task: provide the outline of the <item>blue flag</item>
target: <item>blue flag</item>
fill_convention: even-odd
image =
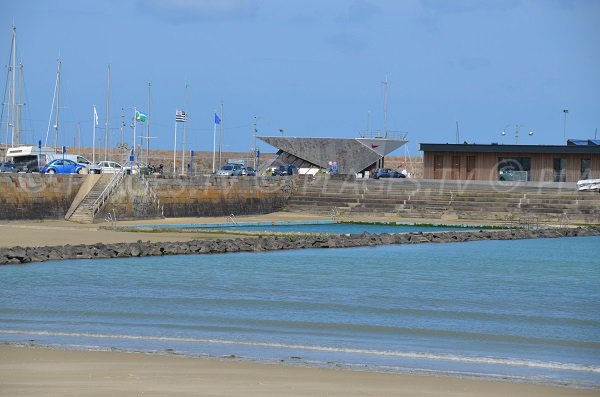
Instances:
[[[220,124],[221,122],[221,120],[219,116],[215,113],[215,124]]]

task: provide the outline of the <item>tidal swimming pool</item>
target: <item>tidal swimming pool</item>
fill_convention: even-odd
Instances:
[[[244,232],[245,231],[261,231],[289,233],[290,232],[307,233],[352,234],[359,234],[365,232],[373,234],[376,233],[397,233],[443,231],[470,230],[484,228],[484,226],[450,225],[428,225],[409,223],[398,223],[394,222],[386,223],[336,223],[332,221],[312,221],[306,222],[275,221],[271,222],[246,222],[211,224],[181,224],[124,226],[129,229],[134,229],[142,231],[149,230],[180,230],[184,231],[197,230],[220,230]]]

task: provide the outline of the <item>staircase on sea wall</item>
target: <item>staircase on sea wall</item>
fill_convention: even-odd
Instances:
[[[69,211],[65,217],[66,220],[82,223],[93,223],[95,216],[102,208],[110,196],[115,190],[121,182],[124,176],[124,173],[119,173],[115,174],[102,174],[93,186],[73,211]]]
[[[579,192],[574,189],[522,185],[524,186],[488,183],[449,183],[442,181],[400,179],[360,180],[324,177],[299,179],[289,200],[287,210],[294,212],[308,212],[352,217],[369,216],[393,216],[399,218],[412,218],[478,221],[514,222],[527,218],[539,222],[561,222],[596,224],[600,224],[600,194],[592,192]]]

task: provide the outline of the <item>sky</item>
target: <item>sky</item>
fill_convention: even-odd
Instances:
[[[185,109],[190,117],[186,127],[187,150],[213,151],[214,114],[223,106],[223,151],[251,151],[254,120],[259,134],[305,137],[358,137],[361,132],[387,129],[407,133],[409,144],[393,154],[420,155],[418,143],[513,143],[526,144],[559,145],[567,138],[593,138],[600,124],[600,1],[594,0],[101,0],[0,0],[0,56],[2,93],[8,69],[13,23],[17,30],[17,61],[23,64],[23,137],[28,143],[46,139],[55,87],[58,58],[61,62],[59,144],[71,147],[79,143],[92,147],[94,105],[99,117],[95,146],[104,147],[108,68],[110,64],[109,146],[116,146],[121,140],[121,113],[126,115],[125,142],[131,145],[133,108],[149,114],[151,148],[173,150],[176,109]],[[6,119],[3,115],[0,142],[6,143]],[[178,124],[178,148],[182,146],[183,125]],[[259,141],[261,152],[275,151]],[[146,133],[146,125],[138,123],[136,131]],[[50,127],[49,142],[54,138]]]

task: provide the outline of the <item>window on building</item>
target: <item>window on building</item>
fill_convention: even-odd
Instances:
[[[579,179],[588,179],[590,178],[591,170],[591,159],[582,159],[581,162],[581,178]]]
[[[531,165],[531,159],[528,157],[522,157],[508,158],[502,157],[498,159],[498,179],[501,181],[530,181]]]
[[[466,165],[467,179],[474,179],[475,177],[476,161],[476,157],[474,156],[467,156],[466,159]]]
[[[566,174],[567,160],[564,158],[554,158],[553,160],[554,182],[565,182],[566,180]]]

